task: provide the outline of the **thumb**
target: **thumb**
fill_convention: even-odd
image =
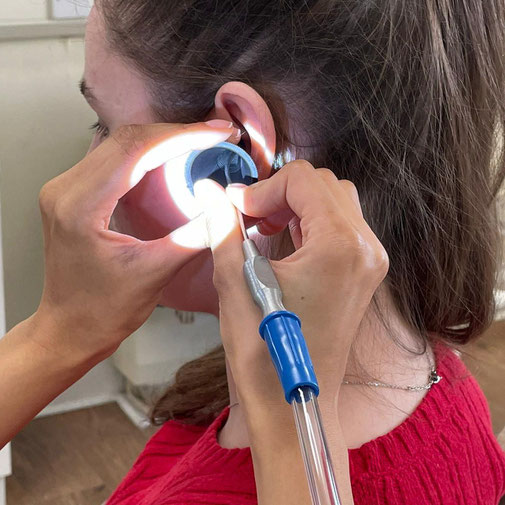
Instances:
[[[213,281],[219,297],[221,338],[227,355],[232,361],[232,369],[238,356],[247,359],[248,350],[254,349],[260,339],[251,339],[251,334],[258,336],[257,329],[261,320],[259,312],[252,298],[243,273],[244,256],[242,248],[243,238],[238,219],[237,211],[220,185],[209,179],[197,181],[194,187],[196,199],[201,206],[205,215],[208,237],[208,245],[212,251],[214,263],[214,270]]]
[[[223,276],[237,276],[242,275],[242,266],[243,262],[242,243],[243,239],[241,233],[236,209],[227,196],[224,188],[214,181],[207,179],[196,181],[194,188],[196,201],[201,207],[205,216],[207,232],[207,246],[211,248],[214,260],[215,277],[219,279]]]

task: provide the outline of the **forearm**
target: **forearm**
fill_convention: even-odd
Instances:
[[[286,403],[283,407],[265,408],[258,404],[246,409],[246,413],[259,505],[311,505],[311,500],[306,475],[291,407]],[[338,490],[343,505],[353,505],[348,463],[348,453],[338,421],[336,409],[327,407],[322,401],[321,407],[325,431],[332,459]]]
[[[86,358],[46,346],[43,342],[50,342],[55,335],[49,334],[57,330],[51,326],[35,323],[33,316],[14,327],[0,341],[0,412],[0,449],[4,445],[53,399],[81,377],[96,363],[96,359]]]

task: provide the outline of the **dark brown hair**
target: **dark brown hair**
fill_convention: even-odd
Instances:
[[[504,5],[502,0],[321,0],[317,1],[155,0],[100,0],[110,45],[144,75],[152,92],[152,107],[164,121],[191,122],[203,119],[213,107],[216,91],[227,81],[240,80],[252,86],[270,106],[276,127],[279,166],[286,149],[318,167],[329,167],[338,177],[351,180],[358,189],[364,217],[389,254],[390,266],[385,282],[401,315],[424,339],[436,337],[452,345],[463,345],[481,334],[491,324],[495,310],[493,293],[500,259],[495,199],[505,174],[504,145]],[[223,348],[218,349],[179,368],[173,384],[154,408],[153,419],[157,422],[175,418],[198,424],[210,422],[228,402]],[[374,309],[381,312],[374,296]]]

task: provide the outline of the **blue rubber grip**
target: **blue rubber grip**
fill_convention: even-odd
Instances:
[[[260,334],[267,344],[274,364],[285,394],[286,402],[291,403],[293,394],[299,386],[308,386],[313,389],[315,395],[319,395],[319,388],[313,367],[301,328],[301,322],[297,315],[289,311],[276,311],[265,317],[261,323],[259,329]]]

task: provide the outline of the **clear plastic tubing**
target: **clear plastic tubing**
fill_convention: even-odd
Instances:
[[[306,472],[313,505],[341,505],[330,455],[322,423],[316,395],[309,386],[296,388],[291,404],[293,408],[298,435]]]

